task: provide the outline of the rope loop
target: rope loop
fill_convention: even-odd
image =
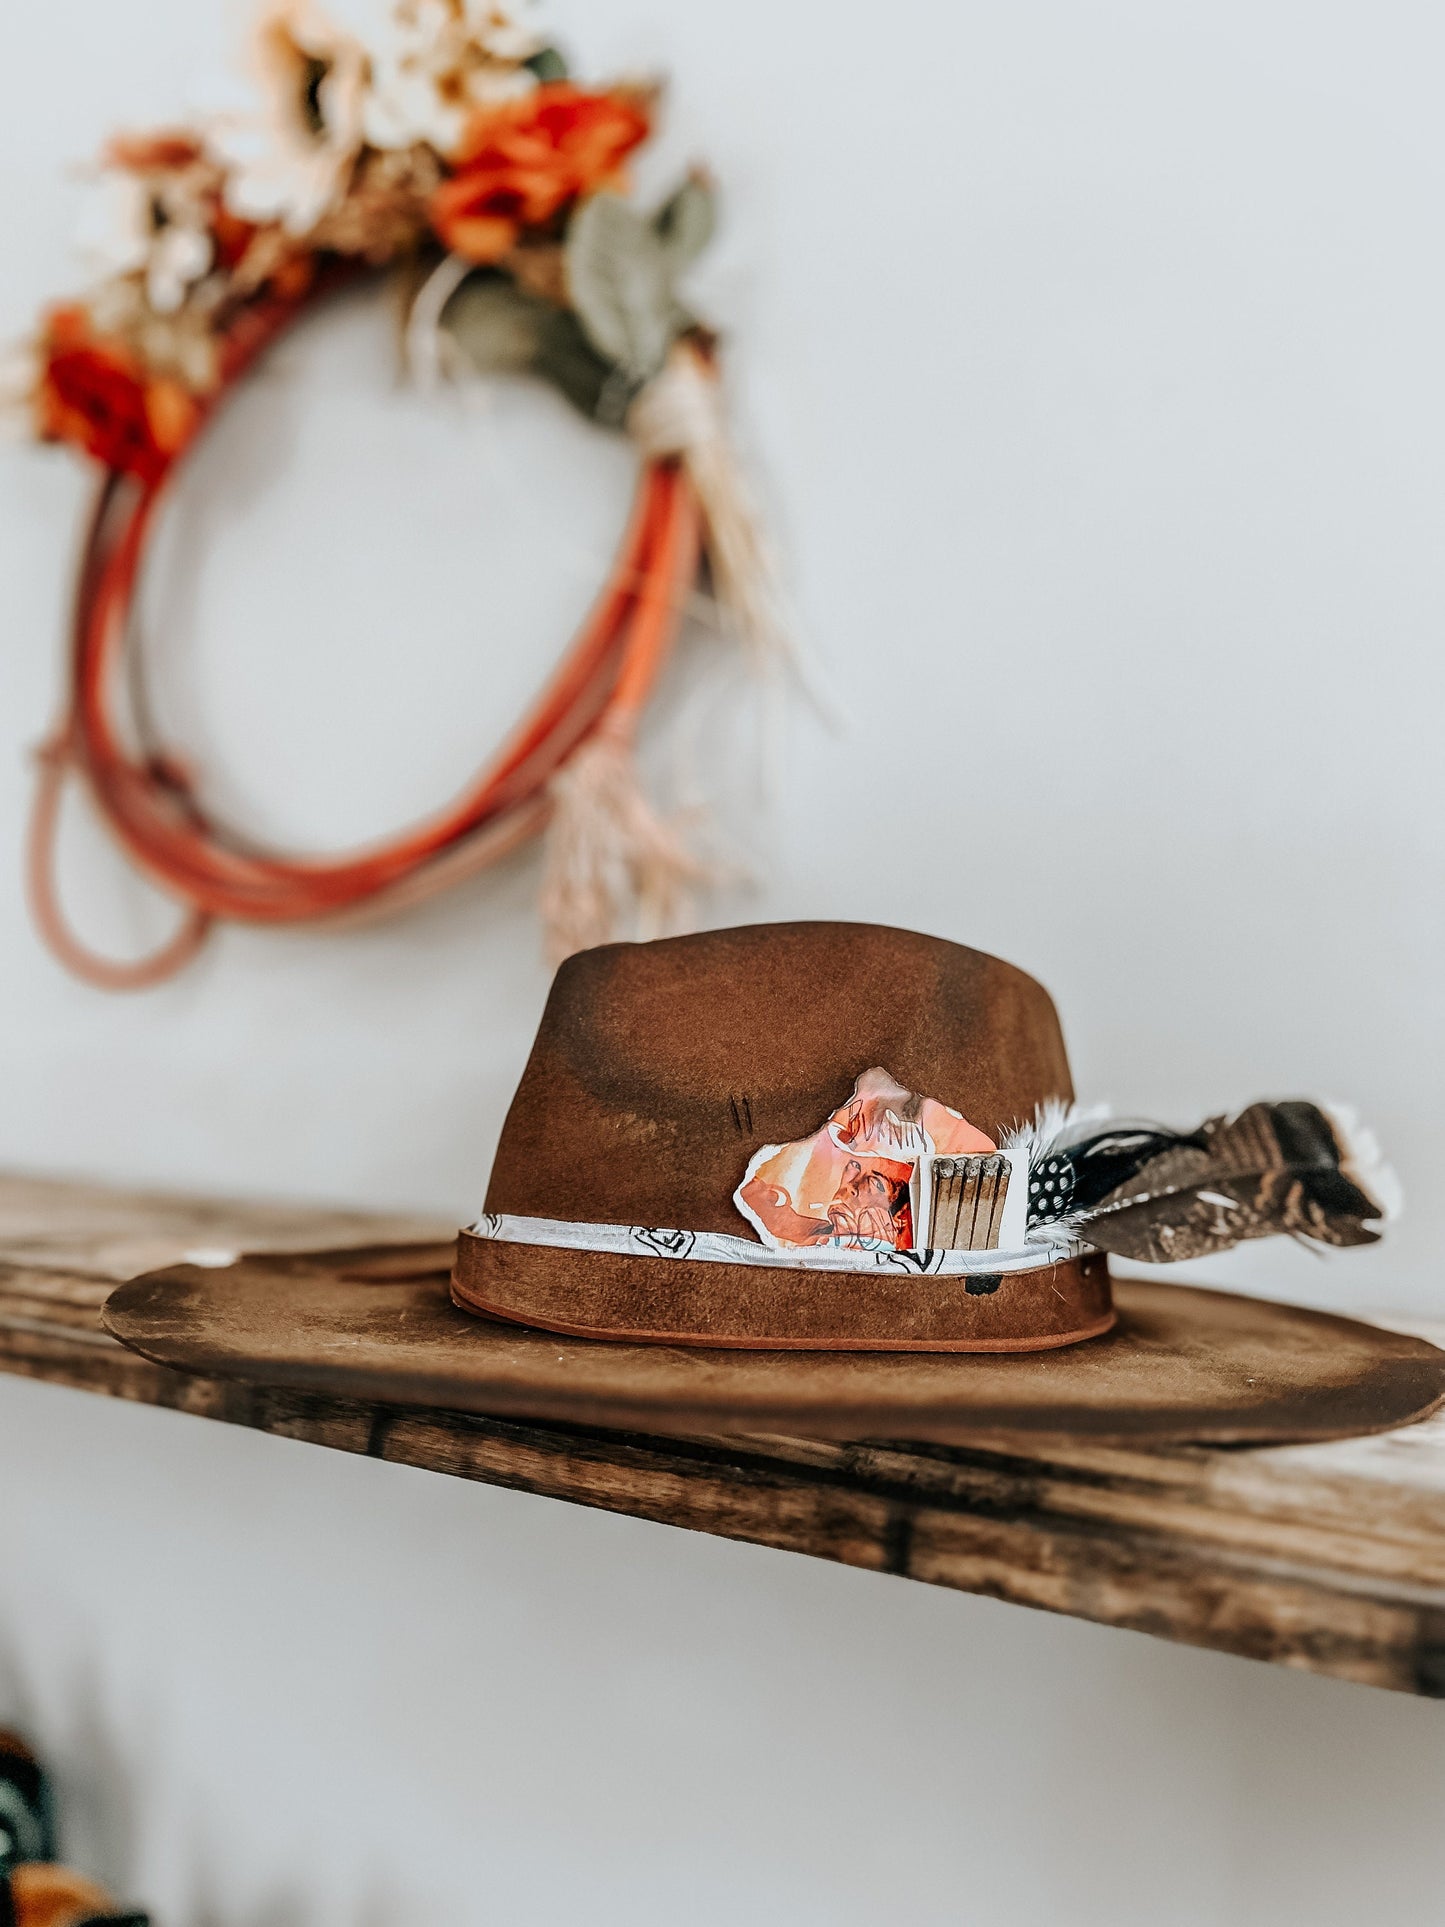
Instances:
[[[107,958],[83,943],[72,930],[61,907],[57,890],[55,856],[64,786],[73,766],[67,744],[53,736],[35,752],[39,775],[28,835],[26,875],[28,900],[33,920],[48,949],[73,976],[96,988],[115,991],[148,989],[173,977],[194,959],[208,936],[213,919],[192,905],[174,935],[149,955],[132,961]]]
[[[29,897],[38,932],[61,964],[88,983],[114,990],[150,987],[185,968],[217,919],[257,923],[354,921],[418,902],[489,865],[546,827],[558,809],[557,777],[569,760],[609,721],[631,733],[670,652],[699,565],[703,535],[699,503],[681,461],[670,454],[645,455],[631,517],[602,591],[539,698],[491,761],[452,802],[424,821],[362,850],[318,859],[272,850],[202,810],[190,761],[168,746],[147,739],[143,727],[123,728],[114,706],[134,628],[130,618],[146,547],[167,476],[151,483],[108,470],[101,481],[78,566],[68,678],[62,721],[36,752],[37,786],[29,842]],[[54,875],[60,794],[69,775],[79,776],[106,825],[140,873],[186,907],[182,928],[151,956],[134,963],[103,958],[75,938],[61,910]],[[544,888],[552,955],[612,934],[555,890],[555,881]]]

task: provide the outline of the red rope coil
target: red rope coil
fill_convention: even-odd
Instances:
[[[109,990],[146,987],[174,975],[196,954],[214,919],[274,923],[385,913],[421,899],[494,862],[541,829],[549,817],[548,784],[570,755],[603,724],[630,735],[671,646],[701,555],[701,516],[691,483],[677,461],[645,462],[634,507],[608,580],[537,703],[486,768],[445,809],[391,838],[335,859],[302,858],[267,849],[208,815],[170,759],[143,745],[128,747],[113,708],[146,542],[169,476],[151,484],[112,471],[104,474],[85,538],[78,571],[63,718],[41,754],[27,865],[30,902],[38,929],[57,960],[82,979]],[[79,776],[106,824],[143,874],[185,908],[177,933],[151,955],[132,962],[101,957],[73,935],[61,909],[55,885],[55,845],[62,788],[69,775]],[[298,304],[248,315],[247,334],[228,343],[225,390],[300,311]]]

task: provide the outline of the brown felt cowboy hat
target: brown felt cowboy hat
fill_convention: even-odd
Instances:
[[[1077,1109],[1057,1014],[1046,990],[1014,965],[941,939],[871,925],[793,922],[583,951],[561,966],[501,1137],[482,1218],[460,1236],[451,1292],[465,1311],[589,1338],[717,1347],[910,1352],[1030,1352],[1062,1347],[1106,1333],[1115,1322],[1106,1251],[1149,1260],[1194,1257],[1277,1231],[1336,1246],[1372,1241],[1390,1206],[1390,1179],[1348,1118],[1307,1101],[1257,1104],[1183,1132]]]

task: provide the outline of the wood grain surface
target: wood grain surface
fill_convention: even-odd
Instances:
[[[1445,1697],[1445,1417],[1373,1437],[1293,1447],[1213,1448],[980,1436],[965,1446],[905,1446],[769,1436],[660,1438],[627,1431],[420,1410],[182,1373],[131,1354],[101,1329],[100,1307],[124,1270],[181,1261],[193,1251],[380,1243],[448,1234],[449,1226],[344,1213],[141,1196],[35,1180],[0,1180],[0,1369],[406,1464],[861,1566],[1373,1685]]]

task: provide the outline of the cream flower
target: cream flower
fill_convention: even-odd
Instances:
[[[191,287],[209,273],[214,255],[206,201],[184,174],[149,174],[118,167],[107,170],[97,186],[81,223],[80,246],[103,274],[141,279],[149,306],[158,314],[172,314],[182,306]]]
[[[380,149],[401,149],[424,143],[444,155],[455,148],[476,107],[523,93],[537,83],[525,63],[546,45],[536,25],[529,0],[401,0],[395,11],[395,40],[373,58],[372,83],[364,108],[366,139]]]
[[[280,221],[292,234],[305,235],[343,198],[362,142],[362,108],[368,68],[366,53],[358,42],[332,26],[311,0],[276,0],[259,22],[252,62],[264,105],[258,115],[224,119],[212,130],[212,145],[229,167],[224,196],[232,212],[255,222]]]
[[[81,219],[79,239],[82,248],[103,275],[135,281],[150,309],[161,316],[176,313],[210,271],[214,257],[212,233],[220,176],[195,134],[183,128],[116,137],[105,151],[100,176]]]
[[[126,346],[152,374],[172,376],[197,394],[213,389],[219,377],[218,350],[212,309],[224,290],[216,277],[209,278],[192,292],[192,297],[173,312],[158,311],[149,299],[144,281],[134,275],[117,275],[97,289],[86,304],[93,329],[98,335]]]
[[[35,432],[36,398],[43,371],[42,357],[38,344],[32,341],[0,347],[0,441],[10,442],[31,436]]]

